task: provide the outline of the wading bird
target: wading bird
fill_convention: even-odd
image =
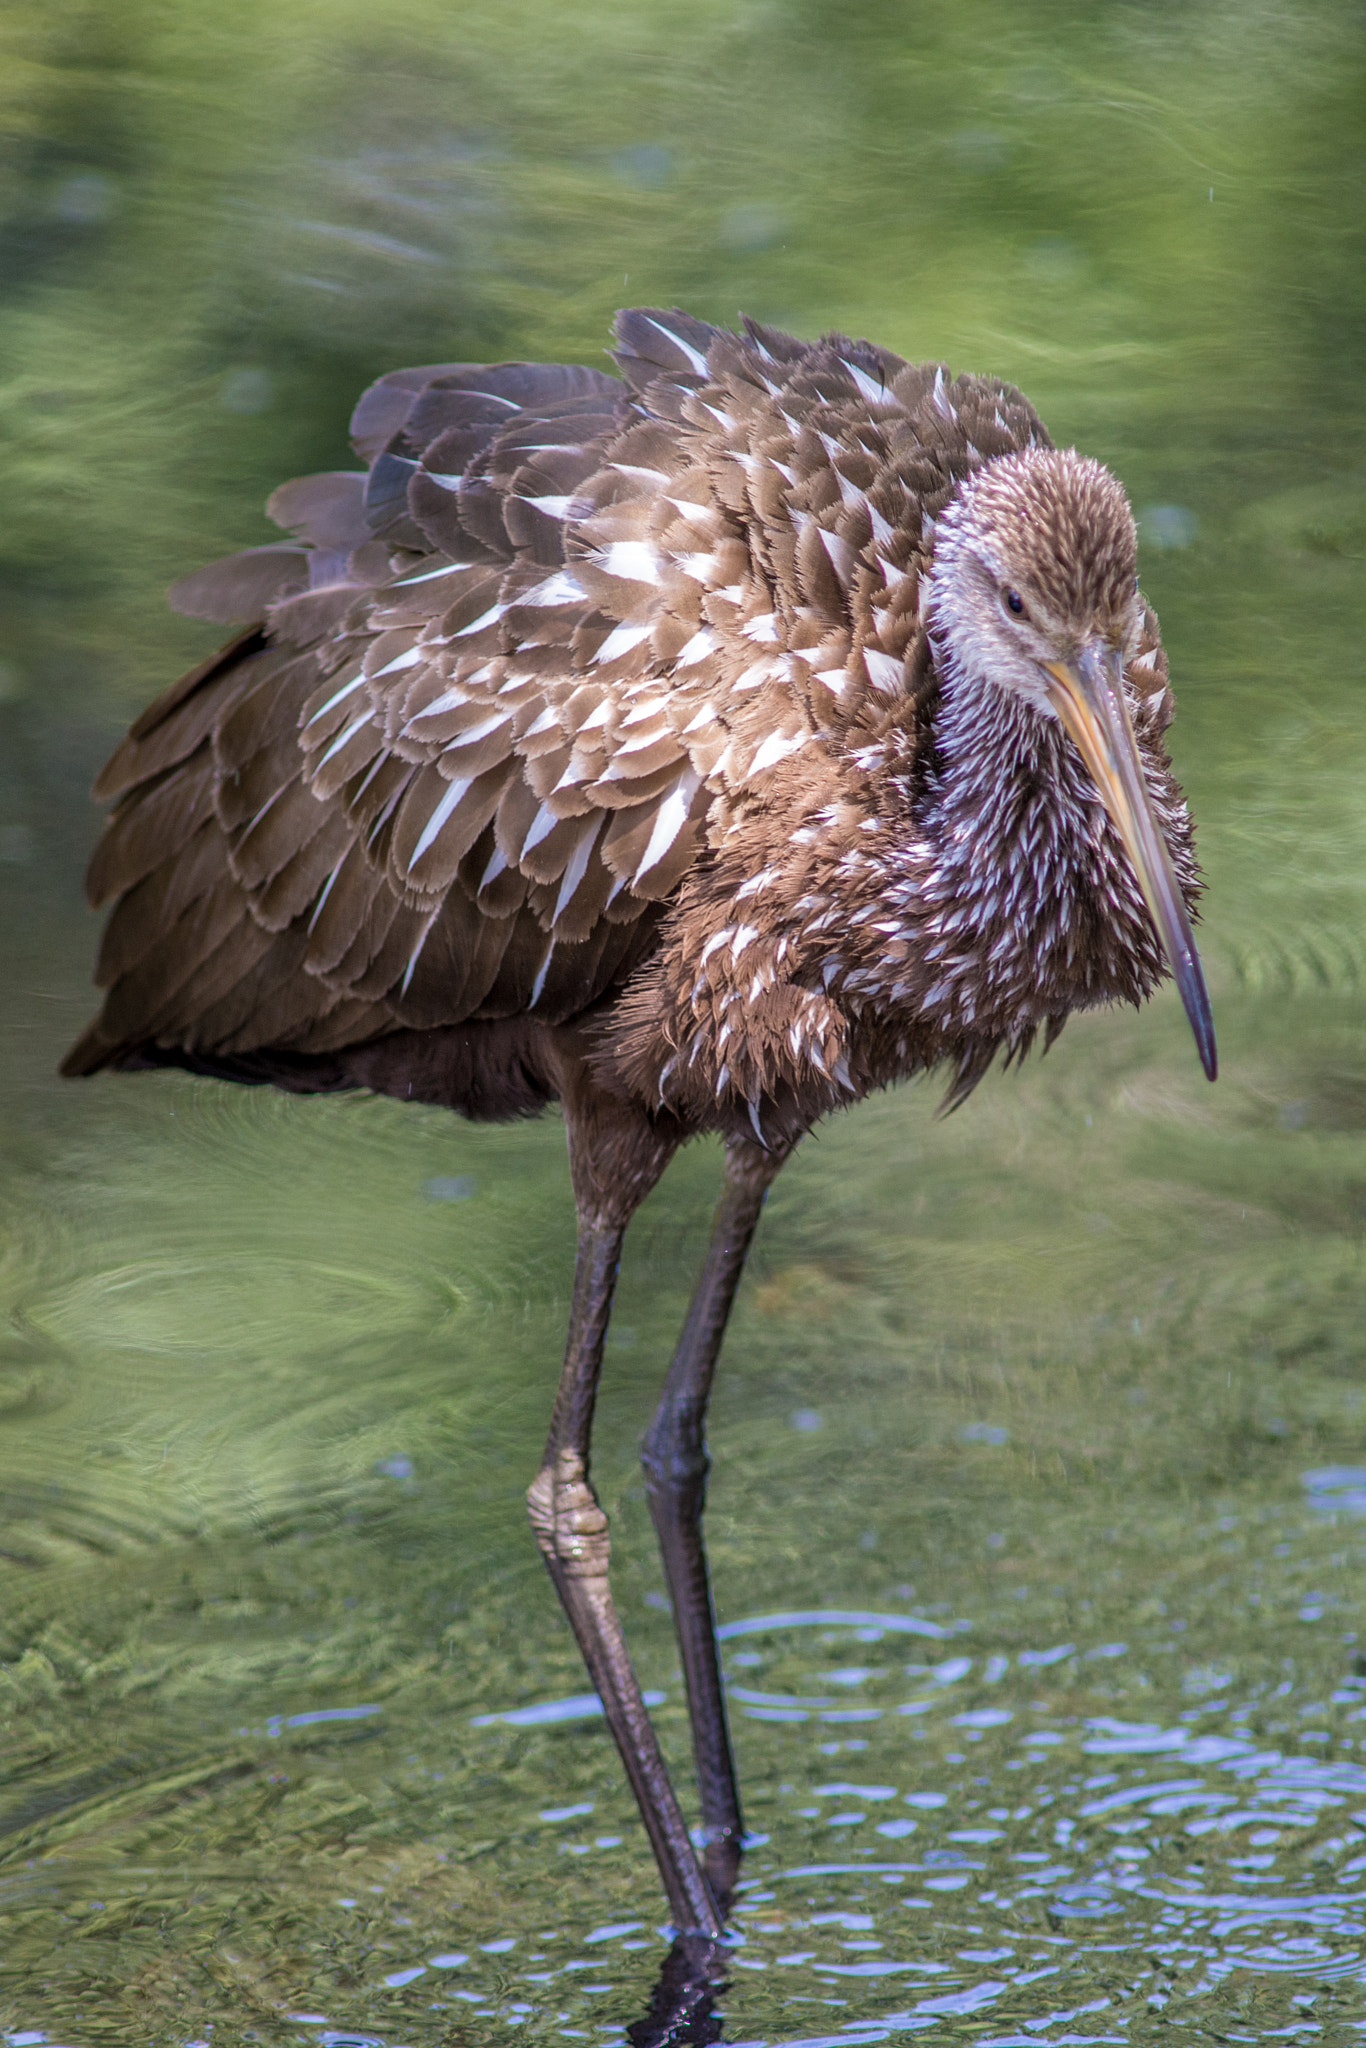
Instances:
[[[1170,964],[1211,1079],[1213,1026],[1188,914],[1198,886],[1188,817],[1161,741],[1172,708],[1157,622],[1137,588],[1135,527],[1121,485],[1099,464],[1058,448],[1017,389],[833,335],[808,344],[751,323],[735,335],[673,311],[619,315],[615,376],[576,366],[439,365],[386,376],[359,401],[353,441],[367,467],[285,483],[268,510],[295,537],[188,576],[171,594],[181,610],[250,628],[142,714],[96,784],[116,805],[89,874],[91,900],[116,899],[98,960],[105,1007],[66,1060],[67,1074],[167,1066],[305,1093],[364,1088],[493,1120],[563,1104],[580,1234],[567,1351],[530,1518],[625,1764],[679,1929],[718,1935],[743,1836],[702,1538],[705,1410],[723,1331],[767,1186],[812,1123],[885,1084],[944,1063],[957,1105],[991,1066],[1056,1037],[1071,1010],[1146,997]],[[719,1131],[727,1167],[709,1251],[643,1452],[688,1689],[706,1849],[700,1865],[658,1750],[608,1586],[608,1527],[589,1480],[590,1435],[605,1332],[626,1224],[681,1142]]]

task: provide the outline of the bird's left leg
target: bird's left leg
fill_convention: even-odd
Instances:
[[[579,1222],[578,1253],[566,1354],[542,1466],[527,1495],[532,1526],[603,1707],[645,1824],[678,1930],[715,1939],[724,1931],[721,1914],[700,1868],[651,1725],[609,1586],[609,1525],[589,1479],[591,1433],[603,1348],[626,1223],[671,1156],[679,1137],[639,1116],[629,1119],[586,1089],[565,1087],[563,1093]]]
[[[647,1495],[664,1562],[686,1681],[705,1837],[704,1867],[716,1894],[724,1900],[738,1875],[743,1828],[717,1652],[714,1615],[702,1529],[709,1459],[705,1439],[706,1410],[725,1328],[767,1189],[789,1152],[787,1145],[768,1149],[734,1138],[727,1147],[725,1180],[704,1262],[655,1417],[642,1445]]]

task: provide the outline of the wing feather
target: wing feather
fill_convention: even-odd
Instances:
[[[90,869],[91,899],[118,898],[100,956],[107,1009],[71,1058],[82,1071],[157,1044],[204,1052],[328,1052],[372,1036],[519,1012],[560,1022],[595,1006],[646,957],[668,903],[698,860],[755,817],[783,839],[779,772],[796,752],[858,745],[926,687],[917,590],[935,515],[973,463],[1047,437],[1022,397],[991,379],[960,379],[837,335],[805,344],[751,322],[736,336],[675,311],[638,307],[616,322],[618,378],[580,366],[446,364],[393,373],[362,395],[351,428],[365,470],[327,472],[281,485],[268,509],[292,540],[237,555],[181,580],[173,601],[210,616],[258,622],[144,712],[100,779],[117,806]]]

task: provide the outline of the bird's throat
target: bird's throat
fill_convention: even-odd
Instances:
[[[915,807],[915,837],[904,880],[915,899],[934,976],[921,998],[949,1030],[991,1030],[1014,1043],[1048,1017],[1114,999],[1140,999],[1160,976],[1161,963],[1134,875],[1094,783],[1059,722],[1014,694],[962,675],[946,677],[934,733],[933,764]]]

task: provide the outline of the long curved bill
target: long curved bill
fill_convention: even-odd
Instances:
[[[1119,653],[1108,647],[1087,646],[1074,661],[1043,664],[1051,700],[1091,774],[1129,854],[1188,1016],[1206,1076],[1213,1082],[1217,1072],[1217,1055],[1211,1006],[1186,906],[1164,841],[1153,814],[1124,697]]]

